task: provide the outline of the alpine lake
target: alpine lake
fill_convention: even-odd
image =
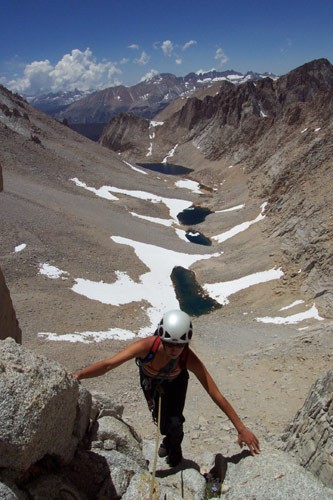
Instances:
[[[176,265],[172,270],[171,277],[174,287],[177,299],[182,310],[192,316],[199,316],[205,314],[222,307],[219,303],[207,295],[200,285],[196,281],[195,272]],[[186,237],[191,243],[206,246],[212,246],[211,240],[198,231],[192,228],[197,224],[203,222],[207,216],[213,213],[210,209],[203,207],[194,205],[177,214],[177,218],[181,224],[188,227],[186,231]],[[167,175],[182,176],[193,172],[193,169],[177,165],[162,163],[136,163],[140,167]]]

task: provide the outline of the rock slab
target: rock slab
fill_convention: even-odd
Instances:
[[[333,370],[331,370],[315,383],[310,390],[309,394],[302,407],[298,412],[281,437],[283,444],[281,448],[293,455],[303,467],[310,471],[321,480],[324,485],[333,488]]]
[[[67,373],[65,369],[56,363],[34,354],[9,338],[0,342],[0,467],[22,471],[46,455],[56,456],[61,462],[69,462],[72,458],[83,431],[82,425],[77,425],[77,418],[84,418],[78,404],[79,394],[78,384],[72,376]],[[89,406],[89,401],[83,397],[83,407],[87,413]]]

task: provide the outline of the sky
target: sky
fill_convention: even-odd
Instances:
[[[97,90],[121,84],[131,86],[156,74],[165,72],[183,76],[191,72],[215,70],[223,71],[232,69],[244,73],[250,70],[261,73],[266,72],[282,75],[299,66],[314,59],[326,58],[333,63],[333,0],[282,0],[275,2],[268,0],[240,0],[236,2],[221,0],[170,0],[166,2],[155,0],[59,0],[55,2],[48,0],[32,0],[26,3],[19,0],[0,0],[1,18],[0,23],[0,83],[19,94],[32,95],[78,89],[85,91]]]
[[[72,291],[91,300],[121,308],[122,305],[137,302],[146,304],[142,306],[148,318],[148,326],[137,325],[131,330],[120,328],[110,328],[104,331],[93,331],[79,332],[74,330],[61,335],[56,332],[39,332],[38,335],[51,341],[62,341],[87,343],[98,342],[113,338],[125,340],[151,335],[165,310],[178,309],[179,305],[170,275],[175,265],[189,269],[196,261],[218,258],[226,250],[220,247],[216,253],[198,254],[180,252],[114,235],[109,237],[115,244],[130,246],[139,260],[143,262],[148,271],[141,275],[138,281],[133,281],[126,272],[117,271],[115,282],[93,281],[73,276],[67,271],[47,262],[41,262],[38,271],[47,280],[68,280]],[[103,186],[97,189],[76,178],[68,180],[79,187],[89,191],[111,203],[118,200],[118,194],[157,203],[162,203],[169,209],[169,218],[164,220],[140,215],[152,224],[161,224],[173,227],[177,236],[192,245],[185,237],[185,232],[177,228],[178,224],[177,213],[182,209],[187,208],[191,203],[181,198],[181,190],[188,189],[197,193],[200,186],[196,183],[187,179],[175,182],[175,189],[179,198],[166,198],[145,191],[120,189],[115,186]],[[201,284],[205,292],[223,306],[227,306],[240,291],[263,283],[280,279],[283,275],[281,268],[275,267],[271,269],[266,269],[228,281]],[[291,304],[287,303],[272,317],[267,316],[254,318],[259,322],[286,325],[296,325],[310,319],[322,320],[315,304],[307,304],[302,300],[295,300]],[[246,230],[253,224],[259,223],[264,217],[265,203],[258,209],[259,215],[253,220],[244,222],[213,238],[220,244]],[[215,212],[222,218],[225,212],[237,210],[241,215],[245,205],[239,205]],[[24,252],[27,248],[26,243],[19,243],[13,252]],[[128,167],[145,174],[145,172],[124,161]],[[243,311],[243,314],[251,314],[251,311]],[[139,214],[131,213],[134,217]]]

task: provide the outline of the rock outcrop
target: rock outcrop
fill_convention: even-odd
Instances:
[[[283,443],[281,448],[293,455],[304,468],[310,471],[322,481],[326,486],[333,488],[333,369],[314,384],[311,389],[308,397],[303,406],[296,415],[292,422],[288,426],[281,438]]]
[[[21,343],[21,330],[19,326],[13,306],[9,291],[6,285],[5,279],[2,272],[0,267],[0,341],[8,337],[13,338],[16,342]],[[2,168],[0,164],[0,193],[3,189],[3,185]]]
[[[23,471],[46,455],[55,456],[63,463],[67,463],[72,459],[78,443],[82,439],[88,419],[90,409],[89,398],[85,395],[79,398],[79,388],[74,378],[69,376],[62,367],[21,347],[11,339],[7,339],[0,343],[1,370],[0,379],[0,434],[2,438],[0,442],[0,468],[7,468],[19,471]],[[87,421],[85,426],[80,425],[81,419]]]
[[[32,352],[17,344],[11,338],[0,342],[1,363],[0,378],[0,490],[5,498],[58,498],[61,491],[67,492],[74,498],[82,500],[102,497],[112,499],[120,498],[126,490],[133,475],[147,469],[142,452],[141,440],[131,428],[120,419],[122,408],[114,406],[98,395],[93,402],[90,394],[69,374],[60,365],[41,356],[36,356]]]
[[[288,499],[307,500],[312,499],[329,500],[333,500],[333,491],[325,487],[308,472],[298,465],[296,461],[287,454],[267,446],[260,455],[253,459],[249,457],[239,461],[239,457],[235,457],[231,460],[227,460],[227,467],[226,478],[222,486],[222,498],[229,500],[253,499],[260,500],[265,500],[270,499],[277,500]]]
[[[120,153],[130,151],[131,155],[136,156],[144,147],[148,152],[149,140],[149,121],[148,121],[141,117],[122,113],[113,119],[113,125],[111,129],[108,128],[104,131],[100,140],[100,144],[113,150]]]

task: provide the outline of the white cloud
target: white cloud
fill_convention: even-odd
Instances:
[[[24,72],[24,76],[15,80],[9,82],[9,87],[19,92],[24,91],[29,88],[39,88],[43,91],[45,89],[49,89],[52,85],[52,79],[51,75],[53,68],[49,60],[43,61],[37,61],[33,62],[25,67]]]
[[[207,70],[201,69],[200,69],[194,72],[198,75],[207,73],[211,72],[216,71],[216,68],[212,68]]]
[[[190,46],[195,45],[198,43],[194,40],[191,40],[187,42],[183,45],[182,50],[187,50]]]
[[[150,58],[150,57],[147,53],[143,51],[141,54],[140,58],[134,59],[134,61],[133,62],[140,65],[145,65],[149,62]]]
[[[177,65],[181,65],[182,63],[182,59],[180,58],[176,58],[175,61]]]
[[[157,70],[153,69],[152,69],[144,75],[140,80],[140,82],[146,81],[151,79],[159,73]]]
[[[134,50],[139,50],[139,45],[137,44],[132,44],[127,47]]]
[[[226,63],[227,63],[229,59],[224,52],[222,48],[218,48],[216,51],[214,58],[214,59],[218,61],[220,66],[222,66]]]
[[[162,52],[163,50],[164,55],[169,57],[171,56],[174,49],[174,47],[173,43],[169,40],[165,40],[162,44],[161,46]]]
[[[112,62],[104,60],[101,62],[97,62],[93,55],[91,50],[88,48],[83,52],[78,49],[73,49],[70,54],[66,54],[53,66],[49,60],[39,61],[35,61],[25,66],[24,70],[23,77],[19,77],[15,80],[7,81],[6,84],[11,90],[28,94],[37,94],[49,92],[54,92],[66,90],[73,90],[78,87],[80,90],[101,89],[120,83],[115,77],[123,72]]]

